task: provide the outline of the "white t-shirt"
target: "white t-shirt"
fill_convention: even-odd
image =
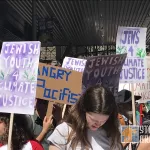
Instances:
[[[30,141],[28,142],[23,146],[22,150],[45,150],[43,148],[38,142],[34,141]],[[8,150],[8,145],[2,145],[4,146],[0,146],[0,150]]]
[[[28,144],[25,144],[22,150],[32,150],[32,146],[30,142],[26,143]],[[8,145],[3,145],[5,146],[1,146],[0,149],[1,150],[7,150],[8,149]]]
[[[70,143],[69,143],[66,145],[68,136],[71,130],[71,127],[68,126],[67,123],[63,122],[63,123],[56,127],[56,128],[49,138],[48,139],[48,140],[61,150],[71,150],[70,145]],[[109,138],[106,136],[106,132],[102,129],[97,129],[99,130],[95,131],[88,130],[88,139],[90,142],[93,149],[94,150],[113,150],[110,147],[111,143]],[[84,149],[79,143],[76,149],[77,150],[82,150],[80,149],[84,150]],[[119,148],[115,148],[115,150],[119,150]]]

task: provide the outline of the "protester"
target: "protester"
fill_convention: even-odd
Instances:
[[[118,93],[118,96],[117,103],[119,110],[118,108],[118,112],[121,113],[118,116],[120,120],[120,124],[122,125],[126,125],[133,124],[132,119],[132,117],[130,117],[129,112],[132,112],[132,100],[131,91],[125,90],[123,90]],[[124,149],[131,150],[149,150],[150,144],[150,143],[124,143],[124,145],[123,143]],[[141,99],[141,96],[135,95],[134,94],[134,98],[135,102],[140,99]],[[121,117],[120,115],[124,116],[125,116],[125,123],[126,124],[122,123]],[[136,104],[136,108],[138,108],[139,104]],[[143,112],[145,112],[145,108],[143,106]],[[148,141],[150,140],[146,139],[144,140]],[[126,146],[130,145],[129,146],[129,147]]]
[[[15,114],[14,117],[13,125],[11,145],[11,150],[44,150],[43,148],[38,141],[35,140],[33,134],[32,129],[31,131],[28,125],[28,121],[25,115],[21,114]],[[6,113],[0,113],[0,150],[8,150],[8,144],[7,146],[9,130],[10,114]]]
[[[37,98],[36,100],[35,107],[35,111],[34,115],[29,117],[29,121],[30,126],[33,130],[34,136],[40,143],[41,141],[41,143],[44,148],[44,150],[48,150],[49,148],[49,141],[48,143],[47,139],[52,133],[59,122],[62,118],[62,111],[60,106],[58,105],[60,104],[54,104],[52,109],[52,116],[49,115],[49,119],[46,115],[49,101],[42,99]],[[53,62],[50,60],[40,60],[40,62],[45,63],[50,65],[57,66],[55,63],[51,64]]]
[[[132,110],[132,96],[131,91],[125,90],[126,89],[122,90],[119,92],[118,93],[118,98],[116,98],[117,105],[119,114],[118,113],[118,117],[120,121],[121,125],[126,125],[132,124],[133,117],[132,113],[133,115]],[[134,98],[135,102],[140,99],[141,99],[141,96],[135,95],[134,94]],[[122,119],[124,119],[125,124],[123,123]]]
[[[131,91],[123,89],[123,91],[122,89],[119,93],[118,91],[118,98],[116,100],[118,108],[118,118],[121,126],[122,125],[131,125],[133,124],[132,119],[133,121],[132,104],[132,95]],[[137,146],[135,144],[127,143],[123,143],[124,150],[125,149],[127,150],[133,148],[131,149],[135,149],[133,147]],[[141,99],[141,96],[134,95],[134,98],[135,102],[140,99]]]
[[[115,150],[122,149],[121,141],[120,139],[119,122],[117,116],[118,116],[117,107],[115,101],[115,99],[111,92],[107,90],[99,85],[98,85],[91,87],[84,92],[78,101],[72,108],[69,113],[64,119],[62,123],[58,126],[56,128],[49,138],[47,139],[50,141],[50,145],[49,150],[69,150],[70,148],[73,150],[82,149],[105,150]]]
[[[35,112],[33,116],[32,117],[31,115],[32,119],[30,119],[30,125],[31,127],[31,122],[32,120],[33,128],[33,132],[36,139],[41,143],[44,148],[44,150],[48,150],[49,148],[49,141],[48,143],[47,139],[52,133],[57,125],[61,119],[61,108],[56,104],[53,105],[52,116],[46,117],[47,107],[48,109],[48,102],[50,101],[39,99],[36,100]]]

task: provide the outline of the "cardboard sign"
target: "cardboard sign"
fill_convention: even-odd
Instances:
[[[36,97],[42,99],[53,101],[57,103],[67,104],[71,105],[75,104],[79,97],[81,93],[82,77],[82,73],[73,71],[71,70],[64,69],[60,67],[51,66],[43,63],[40,63],[39,65],[38,76],[37,89],[37,93]]]
[[[122,54],[120,55],[116,55],[102,56],[92,57],[88,59],[86,65],[83,75],[83,91],[84,91],[90,86],[97,84],[99,84],[107,88],[109,88],[109,90],[111,90],[115,97],[116,95],[117,97],[119,81],[121,70],[122,72],[122,67],[125,61],[127,55],[126,54]]]
[[[65,57],[62,65],[62,68],[65,68],[70,70],[74,70],[79,72],[83,72],[85,67],[86,63],[87,60],[83,59],[68,57]]]
[[[0,63],[0,112],[14,113],[25,114],[29,114],[33,115],[34,113],[35,98],[36,94],[37,76],[38,66],[39,62],[40,48],[41,43],[37,41],[25,42],[27,41],[23,42],[4,42],[2,46],[1,58]]]
[[[126,82],[131,83],[147,82],[147,65],[145,57],[146,57],[146,34],[147,28],[133,27],[119,27],[118,29],[116,45],[116,53],[119,54],[128,53],[127,58],[123,66],[123,67],[120,78],[120,82],[124,83]]]

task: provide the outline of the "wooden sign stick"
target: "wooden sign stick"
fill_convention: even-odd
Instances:
[[[53,106],[54,102],[49,101],[47,111],[46,116],[49,118],[52,114]]]
[[[62,113],[62,118],[63,118],[65,113],[67,104],[64,104],[63,110]]]
[[[133,125],[136,125],[136,114],[135,116],[136,113],[135,108],[135,104],[134,91],[134,85],[135,84],[131,83],[131,87],[132,101],[132,106],[133,120]]]
[[[11,150],[11,145],[12,141],[11,143],[12,137],[12,133],[13,127],[14,113],[11,113],[10,117],[9,130],[8,143],[8,150]]]

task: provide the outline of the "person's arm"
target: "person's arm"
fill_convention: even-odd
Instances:
[[[42,141],[45,136],[47,132],[46,132],[42,130],[40,134],[39,134],[37,138],[36,136],[36,140],[40,142],[41,141]]]
[[[47,140],[50,142],[49,146],[49,150],[59,150],[66,149],[66,147],[67,139],[66,139],[69,135],[71,128],[67,125],[68,124],[64,122],[64,123],[61,124],[57,126],[53,132],[48,138]]]
[[[51,126],[53,119],[52,121],[52,116],[49,117],[51,118],[47,118],[46,115],[43,121],[43,128],[41,132],[37,138],[35,139],[40,142],[40,140],[41,142],[47,133],[50,127],[50,124]]]
[[[52,144],[49,148],[49,150],[61,150],[59,148],[53,145]]]

